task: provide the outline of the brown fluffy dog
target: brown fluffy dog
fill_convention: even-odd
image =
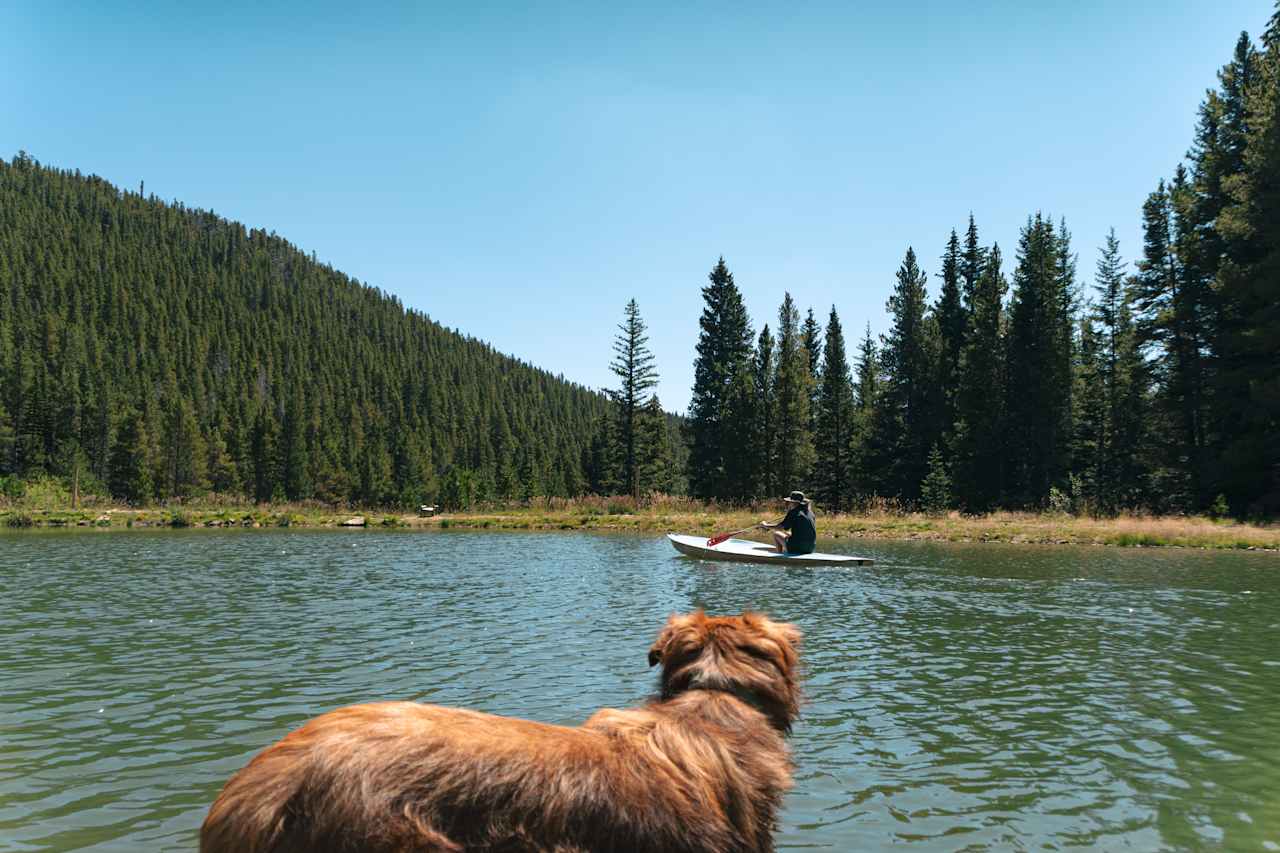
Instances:
[[[799,711],[798,628],[752,613],[731,617],[709,617],[701,612],[670,617],[649,652],[649,666],[661,662],[660,695],[636,710],[600,709],[582,727],[572,728],[408,702],[355,705],[319,716],[258,755],[228,782],[211,808],[200,833],[202,853],[274,853],[312,851],[463,851],[574,853],[602,851],[696,851],[703,853],[772,851],[776,812],[791,781],[789,753],[783,737]]]

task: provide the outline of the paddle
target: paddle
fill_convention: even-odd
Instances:
[[[707,540],[708,547],[713,547],[739,534],[754,530],[762,525],[758,523],[749,527],[729,533],[722,534],[712,537]]]

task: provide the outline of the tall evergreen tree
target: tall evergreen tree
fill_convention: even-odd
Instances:
[[[642,408],[637,422],[639,471],[639,492],[644,493],[654,492],[668,494],[678,493],[681,488],[679,482],[680,462],[677,458],[676,449],[677,440],[668,416],[663,410],[656,394],[650,396]]]
[[[895,287],[886,305],[892,322],[889,333],[882,338],[881,356],[884,379],[871,440],[873,457],[880,467],[879,490],[882,495],[900,498],[913,504],[917,501],[921,482],[925,475],[928,454],[936,439],[936,421],[934,403],[933,343],[926,316],[927,297],[926,274],[919,268],[913,248],[909,248],[897,273]]]
[[[814,436],[817,460],[815,483],[819,500],[827,507],[838,510],[847,508],[852,498],[850,476],[854,418],[854,394],[841,325],[834,305],[826,328],[823,357],[820,368],[817,399],[818,403],[817,429]]]
[[[726,461],[723,450],[726,437],[726,411],[732,386],[750,356],[753,334],[742,297],[724,261],[721,257],[708,277],[710,283],[701,290],[705,303],[700,322],[700,334],[696,349],[694,389],[689,411],[692,442],[689,465],[690,490],[699,498],[715,498],[723,496],[726,490]]]
[[[614,343],[615,358],[609,367],[618,378],[619,387],[609,392],[616,408],[617,428],[616,433],[620,448],[620,470],[623,486],[633,497],[639,497],[641,489],[641,471],[644,461],[640,455],[639,427],[638,422],[647,392],[657,384],[657,375],[654,365],[654,358],[647,345],[648,336],[635,299],[631,299],[624,309],[625,317]]]
[[[776,433],[778,426],[778,416],[776,386],[775,341],[766,323],[758,338],[752,362],[753,385],[756,414],[752,440],[751,457],[753,462],[752,493],[753,497],[766,497],[780,494],[781,487],[777,481],[776,450]]]
[[[164,418],[162,445],[164,456],[165,479],[162,485],[162,494],[187,497],[205,488],[205,444],[191,402],[175,396],[171,400]]]
[[[850,430],[850,449],[848,479],[851,498],[867,499],[874,496],[881,481],[879,471],[880,467],[874,453],[873,436],[874,413],[878,410],[880,394],[880,356],[868,322],[858,350],[854,391],[854,408]]]
[[[802,339],[805,350],[808,356],[808,364],[810,380],[810,422],[809,426],[811,435],[816,433],[818,408],[817,400],[818,388],[817,378],[819,374],[820,366],[823,353],[822,330],[816,319],[813,309],[809,308],[807,312],[802,330]]]
[[[963,251],[959,266],[963,303],[967,313],[971,313],[974,307],[975,291],[986,262],[986,250],[980,245],[977,228],[973,214],[970,213]]]
[[[774,446],[775,461],[778,480],[784,489],[802,488],[802,484],[811,472],[814,461],[813,439],[810,429],[810,405],[813,381],[810,369],[810,355],[804,341],[799,313],[790,294],[786,293],[779,311],[779,329],[776,378],[775,383],[778,417]]]
[[[1038,213],[1022,230],[1014,282],[1006,357],[1008,437],[1007,499],[1015,506],[1045,507],[1051,487],[1067,492],[1070,464],[1072,412],[1071,405],[1073,362],[1071,305],[1074,273],[1066,233],[1056,233],[1052,222]]]
[[[112,452],[109,487],[113,496],[134,504],[144,503],[150,500],[153,494],[152,472],[153,462],[150,458],[150,442],[147,435],[147,427],[142,412],[134,410],[124,414]]]
[[[961,355],[967,333],[966,306],[962,298],[961,269],[963,260],[958,236],[953,229],[942,259],[942,285],[937,304],[934,309],[939,335],[937,382],[940,396],[938,434],[950,433],[957,417],[958,383],[961,366]]]
[[[956,458],[953,477],[956,497],[965,509],[974,512],[984,512],[996,507],[1001,500],[1006,452],[1005,348],[1003,307],[1007,284],[1001,268],[1002,260],[999,246],[993,246],[984,259],[981,273],[971,296],[970,332],[962,356],[957,418]]]
[[[1231,178],[1231,200],[1221,215],[1233,256],[1220,275],[1221,313],[1220,347],[1225,357],[1217,381],[1215,407],[1231,417],[1224,425],[1218,487],[1231,495],[1232,508],[1240,515],[1274,515],[1280,512],[1280,413],[1280,4],[1265,34],[1255,76],[1245,90],[1242,170]]]
[[[1145,497],[1147,473],[1143,464],[1146,444],[1144,403],[1146,395],[1145,365],[1140,353],[1133,324],[1129,293],[1118,243],[1113,229],[1108,236],[1096,266],[1096,303],[1090,318],[1100,338],[1096,345],[1096,366],[1082,391],[1087,394],[1101,394],[1101,411],[1096,414],[1098,437],[1095,480],[1098,505],[1103,512],[1112,513],[1120,509],[1137,507]],[[1089,418],[1082,413],[1079,420]]]
[[[1140,341],[1161,356],[1155,360],[1157,422],[1153,435],[1160,446],[1154,491],[1164,497],[1163,510],[1192,510],[1200,501],[1204,463],[1204,403],[1200,346],[1197,329],[1199,313],[1193,293],[1186,287],[1188,277],[1178,255],[1173,195],[1162,182],[1143,207],[1144,253],[1134,285]]]

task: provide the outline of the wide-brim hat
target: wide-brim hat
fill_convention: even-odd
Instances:
[[[789,496],[783,497],[782,500],[792,502],[803,504],[808,502],[803,492],[796,490],[798,491],[792,491]]]

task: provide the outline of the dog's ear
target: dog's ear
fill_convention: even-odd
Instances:
[[[742,615],[743,622],[774,642],[785,646],[794,654],[798,652],[802,643],[803,634],[795,624],[773,621],[763,614],[749,611]]]
[[[686,653],[705,640],[705,632],[701,630],[706,621],[705,613],[699,610],[687,615],[672,614],[649,650],[648,659],[650,668],[678,654]]]

